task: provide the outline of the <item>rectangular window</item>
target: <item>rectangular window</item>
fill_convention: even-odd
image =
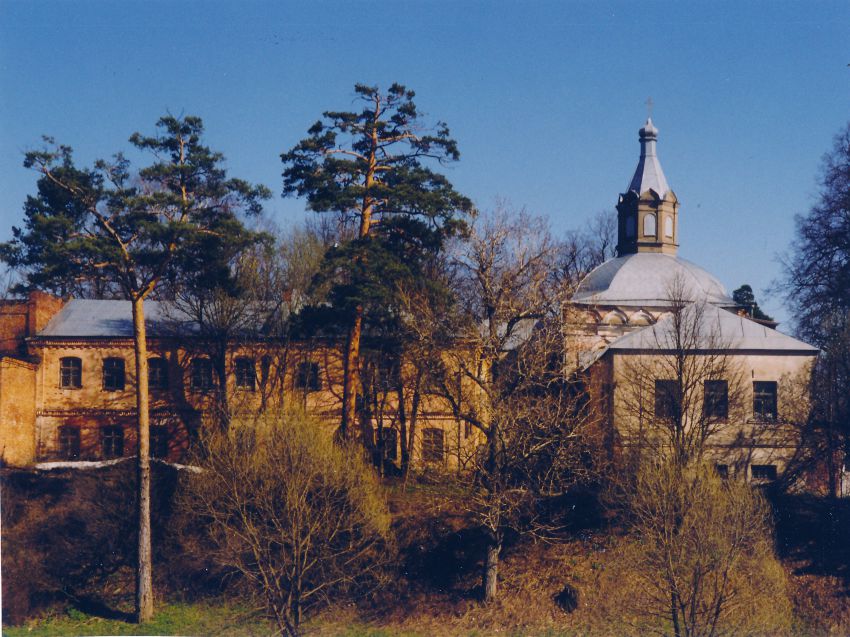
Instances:
[[[706,380],[704,383],[704,400],[703,405],[705,418],[716,421],[726,421],[728,418],[728,383],[724,380]]]
[[[262,387],[266,387],[267,383],[269,382],[271,370],[271,357],[267,355],[262,357],[260,365],[261,369],[261,373],[260,380]]]
[[[125,387],[125,373],[124,360],[120,358],[108,358],[103,360],[103,387],[104,391],[123,391]]]
[[[715,467],[717,473],[721,478],[726,479],[729,477],[729,468],[728,464],[716,464]]]
[[[62,458],[69,460],[75,460],[79,458],[80,454],[80,440],[81,442],[80,430],[78,427],[68,426],[61,426],[59,429],[59,451]]]
[[[777,383],[774,381],[755,381],[753,384],[753,416],[755,420],[764,422],[775,421],[777,417]]]
[[[655,380],[655,417],[659,419],[668,420],[674,420],[678,419],[681,402],[678,387],[678,383],[674,380]]]
[[[775,481],[777,477],[777,469],[775,465],[759,465],[753,464],[751,467],[751,475],[753,480],[770,481]]]
[[[168,371],[165,359],[157,357],[148,359],[148,374],[149,388],[154,389],[166,389],[168,386]]]
[[[395,429],[389,428],[382,428],[383,448],[383,454],[384,458],[392,461],[396,461],[398,456],[398,433]]]
[[[304,361],[299,363],[296,371],[295,384],[296,388],[311,391],[317,391],[321,389],[321,382],[319,372],[319,363],[312,361]]]
[[[150,456],[156,458],[167,459],[169,450],[169,441],[168,428],[164,424],[150,427]]]
[[[81,388],[81,380],[82,366],[81,359],[76,357],[65,357],[60,360],[60,388],[75,389]]]
[[[235,362],[235,383],[237,388],[254,391],[256,384],[256,374],[255,361],[250,358],[237,358]]]
[[[422,457],[425,462],[442,462],[444,458],[444,433],[442,429],[430,428],[423,431],[422,442]]]
[[[124,435],[123,428],[119,426],[105,426],[100,428],[101,442],[101,450],[103,458],[118,458],[124,456]]]
[[[204,391],[212,389],[213,385],[213,373],[211,360],[207,358],[196,358],[191,361],[191,389],[195,391]]]
[[[395,360],[389,360],[385,358],[381,358],[378,363],[377,371],[378,373],[378,387],[383,391],[387,391],[394,388],[397,384],[398,372],[398,367]]]

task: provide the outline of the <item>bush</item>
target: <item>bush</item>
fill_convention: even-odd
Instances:
[[[787,631],[790,625],[791,611],[785,574],[774,553],[770,510],[762,495],[743,481],[722,479],[710,464],[693,462],[684,464],[668,459],[658,459],[641,465],[629,506],[632,541],[625,543],[617,574],[623,578],[622,594],[629,598],[635,615],[645,621],[662,618],[666,630],[675,635],[708,635],[759,634]]]
[[[318,424],[301,413],[288,413],[279,418],[263,419],[249,425],[234,425],[227,433],[212,431],[204,434],[201,454],[196,462],[203,470],[189,478],[182,505],[208,533],[203,542],[212,548],[211,556],[217,564],[241,574],[255,594],[263,601],[282,633],[296,634],[304,612],[330,599],[377,583],[390,550],[390,518],[384,494],[371,468],[362,460],[362,448],[335,445]]]

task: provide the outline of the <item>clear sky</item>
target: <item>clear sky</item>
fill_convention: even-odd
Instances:
[[[355,82],[387,86],[396,80],[415,90],[420,109],[449,125],[460,146],[462,161],[446,171],[457,187],[485,209],[501,198],[550,218],[557,231],[579,226],[597,211],[613,208],[618,194],[627,187],[639,155],[637,132],[645,119],[647,97],[654,99],[653,121],[660,130],[658,152],[669,183],[680,199],[680,255],[707,268],[731,290],[748,281],[767,311],[788,320],[780,299],[762,293],[780,271],[777,258],[792,238],[794,213],[805,211],[814,200],[820,159],[850,114],[850,2],[489,2],[455,1],[349,2],[1,1],[0,12],[0,239],[7,239],[37,178],[21,166],[23,151],[37,146],[43,133],[75,148],[79,164],[126,149],[131,132],[152,133],[154,122],[165,112],[201,115],[206,124],[208,145],[225,153],[231,174],[281,190],[279,154],[294,145],[324,110],[349,108]],[[268,205],[269,215],[282,225],[304,218],[303,201],[277,198]]]

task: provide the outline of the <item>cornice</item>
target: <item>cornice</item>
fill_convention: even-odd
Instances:
[[[60,408],[56,409],[36,409],[36,416],[49,417],[99,417],[104,418],[111,417],[115,418],[120,417],[134,417],[138,414],[135,408],[123,409],[83,408],[77,408],[63,409]],[[152,408],[150,412],[152,416],[158,416],[175,413],[195,413],[196,410],[189,408]]]
[[[32,337],[26,339],[29,345],[34,348],[47,349],[61,349],[65,348],[88,349],[96,349],[122,347],[123,348],[133,349],[134,344],[132,338],[103,337],[51,337],[47,338],[43,337]],[[157,345],[160,347],[166,342],[165,339],[148,339],[148,349],[155,349]]]

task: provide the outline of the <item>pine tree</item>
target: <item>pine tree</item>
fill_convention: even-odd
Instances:
[[[358,226],[355,240],[329,253],[326,271],[336,272],[333,300],[346,325],[341,433],[349,436],[356,416],[356,397],[360,387],[360,354],[364,315],[368,304],[384,296],[397,274],[406,272],[424,250],[438,246],[443,238],[460,230],[466,218],[474,212],[472,202],[456,191],[446,177],[432,170],[430,164],[444,165],[459,159],[457,146],[444,123],[438,123],[434,129],[427,129],[413,100],[415,93],[396,83],[385,93],[376,88],[358,84],[354,90],[363,107],[360,112],[328,112],[309,129],[307,137],[281,156],[284,165],[283,194],[306,196],[308,208],[317,212],[334,213]]]
[[[773,319],[762,311],[757,303],[752,289],[750,285],[745,284],[733,291],[733,300],[740,306],[746,309],[749,315],[753,318],[759,320],[772,321]]]
[[[151,560],[148,367],[144,303],[163,281],[176,286],[182,279],[220,272],[233,246],[250,242],[251,234],[241,223],[239,213],[254,214],[261,212],[261,201],[270,195],[266,188],[227,178],[220,155],[202,144],[203,124],[199,117],[187,116],[179,118],[168,115],[157,121],[158,134],[149,137],[136,133],[129,140],[138,149],[152,153],[155,162],[134,174],[129,161],[119,153],[110,161],[100,160],[90,169],[76,169],[70,146],[57,146],[47,137],[48,148],[26,154],[24,165],[40,173],[38,205],[28,199],[26,230],[15,229],[13,241],[3,246],[3,255],[15,255],[23,269],[23,289],[41,288],[56,291],[73,291],[69,281],[106,281],[132,305],[138,427],[138,552],[136,602],[137,621],[148,621],[153,615]],[[194,264],[195,270],[187,271],[187,264]]]

